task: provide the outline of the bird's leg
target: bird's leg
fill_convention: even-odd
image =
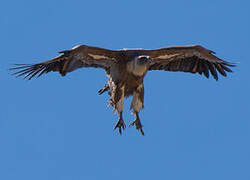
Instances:
[[[144,95],[144,91],[143,84],[142,84],[141,85],[140,84],[136,90],[135,92],[134,90],[131,106],[130,108],[134,110],[135,120],[128,126],[133,126],[135,125],[137,130],[141,132],[142,135],[144,135],[143,128],[142,130],[142,125],[140,121],[139,115],[139,111],[143,108]]]
[[[124,128],[126,127],[122,117],[123,108],[124,104],[123,101],[124,103],[124,88],[126,88],[122,85],[117,85],[114,89],[114,93],[112,90],[111,103],[112,101],[111,105],[115,108],[113,109],[118,112],[118,114],[119,118],[117,123],[114,129],[114,131],[117,127],[119,129],[119,133],[122,134],[122,130],[126,129]]]
[[[98,91],[99,96],[100,95],[106,91],[109,90],[109,85],[107,83],[103,88]]]
[[[122,116],[122,112],[119,112],[119,117],[118,121],[115,126],[114,131],[117,127],[119,129],[119,133],[122,134],[122,129],[123,131],[126,127],[126,126],[123,120]]]
[[[141,132],[142,135],[144,135],[144,132],[142,128],[143,127],[140,120],[139,116],[139,112],[134,112],[135,116],[135,120],[128,126],[134,126],[135,125],[137,130]]]

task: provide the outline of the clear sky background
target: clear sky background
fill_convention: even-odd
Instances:
[[[150,0],[108,0],[104,1],[88,0],[55,1],[49,0],[33,1],[3,0],[0,7],[0,44],[1,54],[0,77],[1,82],[0,121],[0,179],[5,180],[82,180],[112,179],[126,180],[131,179],[212,180],[236,180],[250,180],[250,54],[250,1],[211,0],[207,1],[194,0],[184,1]],[[57,73],[50,73],[32,81],[17,79],[7,70],[13,63],[35,63],[49,59],[57,55],[57,51],[71,48],[78,44],[84,44],[112,49],[131,48],[144,48],[149,49],[177,45],[199,44],[216,52],[219,57],[228,61],[240,63],[228,77],[220,77],[218,82],[198,75],[168,72],[149,72],[145,79],[145,107],[140,114],[146,136],[141,136],[134,127],[127,128],[122,136],[113,130],[117,117],[107,105],[108,94],[100,96],[96,93],[106,82],[105,72],[100,69],[81,69],[69,74],[63,78]],[[130,98],[126,102],[124,117],[127,124],[134,119],[129,110]]]

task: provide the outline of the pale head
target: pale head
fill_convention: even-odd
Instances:
[[[141,76],[145,75],[145,74],[148,69],[149,64],[151,61],[151,57],[149,56],[143,55],[142,55],[135,57],[135,59],[134,60],[129,62],[127,65],[127,70],[137,76]]]
[[[141,65],[150,63],[152,60],[150,56],[142,55],[141,55],[137,57],[136,60],[138,65]]]

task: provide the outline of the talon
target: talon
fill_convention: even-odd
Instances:
[[[126,127],[126,126],[122,118],[119,118],[118,122],[117,123],[114,128],[115,131],[118,127],[120,135],[122,135],[122,129],[123,131]]]
[[[136,115],[136,119],[130,124],[128,125],[130,126],[134,126],[135,125],[137,130],[140,131],[141,134],[144,135],[144,132],[142,128],[143,127],[141,123],[137,112]]]

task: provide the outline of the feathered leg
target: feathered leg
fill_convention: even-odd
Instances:
[[[124,92],[124,85],[120,84],[115,85],[112,81],[112,85],[110,86],[109,84],[111,96],[110,101],[110,106],[113,106],[114,108],[114,112],[116,112],[117,110],[119,118],[117,123],[114,128],[114,130],[118,128],[119,129],[119,133],[122,134],[122,129],[123,131],[126,127],[126,126],[123,120],[122,115],[123,110]]]
[[[135,120],[128,126],[133,126],[135,125],[137,130],[141,132],[142,135],[144,135],[144,132],[142,128],[143,127],[140,120],[139,115],[140,110],[143,108],[144,94],[144,88],[142,83],[141,86],[140,84],[136,90],[135,92],[134,90],[131,106],[130,108],[134,110]]]

